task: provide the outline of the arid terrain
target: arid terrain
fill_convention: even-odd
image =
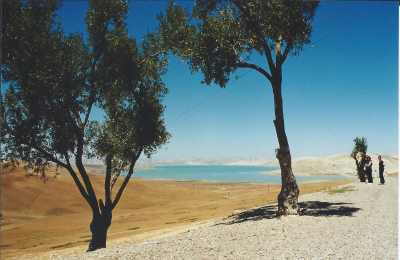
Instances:
[[[305,175],[309,176],[322,175],[356,176],[357,174],[355,164],[355,160],[350,157],[348,153],[344,153],[335,155],[323,157],[303,157],[297,158],[292,161],[293,167],[293,172],[295,172],[296,176]],[[379,163],[378,156],[381,155],[382,159],[385,164],[385,172],[390,173],[398,172],[398,154],[379,154],[370,152],[366,153],[371,157],[373,165],[372,166],[374,176],[378,176]],[[280,170],[268,172],[265,174],[280,174]]]
[[[127,187],[119,203],[113,213],[113,220],[108,232],[108,245],[113,245],[114,241],[130,243],[141,241],[185,228],[192,227],[228,216],[239,211],[276,202],[280,184],[225,183],[213,182],[153,180],[134,178]],[[1,258],[22,257],[26,254],[56,250],[83,245],[88,245],[91,238],[89,227],[91,219],[91,211],[86,202],[80,194],[71,177],[65,172],[54,178],[54,173],[49,173],[49,180],[45,183],[37,177],[25,178],[26,171],[18,167],[15,171],[1,170]],[[344,181],[317,181],[298,184],[302,195],[354,181],[354,179]],[[103,198],[104,175],[96,174],[89,174],[98,198]]]
[[[385,185],[379,185],[375,182],[371,185],[359,182],[354,182],[317,192],[299,195],[300,216],[276,216],[277,203],[250,209],[204,225],[196,229],[188,229],[162,237],[156,237],[145,241],[114,245],[88,253],[82,252],[84,248],[78,247],[28,255],[31,260],[76,260],[121,259],[160,260],[169,259],[177,260],[232,259],[237,260],[316,259],[344,259],[348,260],[371,259],[398,260],[398,178],[397,174],[391,174],[386,179]]]

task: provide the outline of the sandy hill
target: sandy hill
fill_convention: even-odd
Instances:
[[[75,213],[90,212],[90,208],[79,192],[71,177],[66,173],[54,178],[49,176],[49,181],[45,183],[39,178],[34,177],[28,178],[25,177],[25,171],[20,168],[13,172],[6,170],[2,170],[1,175],[1,207],[2,211],[13,211],[31,215],[40,216],[59,215]],[[175,187],[166,193],[160,193],[161,185],[155,182],[149,182],[143,181],[139,178],[133,178],[129,184],[129,188],[125,189],[124,193],[118,205],[119,208],[126,208],[133,209],[146,207],[150,207],[169,202],[179,197],[184,189],[179,187]],[[104,175],[93,174],[89,173],[90,180],[99,199],[104,197]],[[120,186],[122,179],[114,186]]]
[[[350,158],[350,153],[344,153],[325,157],[303,157],[297,158],[292,161],[293,170],[296,175],[327,175],[356,176],[356,168],[354,159]],[[275,158],[258,157],[260,158],[238,158],[211,160],[213,159],[202,159],[190,158],[178,160],[166,161],[140,160],[139,166],[142,167],[157,165],[226,165],[254,166],[275,167],[279,168],[279,161]],[[378,170],[378,155],[381,155],[386,167],[386,172],[391,173],[398,172],[398,154],[387,154],[367,153],[371,156],[373,163],[373,171]],[[280,174],[280,170],[269,172],[266,174]]]
[[[208,159],[188,158],[176,160],[164,161],[160,161],[143,159],[139,159],[138,164],[136,165],[143,166],[156,166],[161,165],[159,166],[176,165],[222,165],[245,166],[254,166],[275,167],[279,167],[278,159],[274,158],[261,157],[257,158],[240,158],[218,159]]]
[[[331,175],[352,176],[356,176],[356,169],[355,160],[350,157],[349,153],[345,153],[341,154],[324,157],[304,157],[298,158],[293,160],[292,165],[293,171],[295,175]],[[385,171],[388,173],[393,173],[398,172],[398,154],[385,154],[367,153],[372,159],[373,164],[372,168],[373,172],[378,171],[378,155],[381,155],[383,160],[385,164]],[[278,171],[269,172],[269,174],[279,174],[281,170],[276,170]]]

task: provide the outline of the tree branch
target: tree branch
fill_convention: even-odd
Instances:
[[[79,128],[84,128],[84,126],[81,118],[78,112],[74,110],[72,110],[72,112],[74,115],[77,121]]]
[[[137,64],[140,65],[151,58],[155,57],[156,56],[160,55],[160,52],[157,52],[145,58],[141,61]]]
[[[67,164],[66,164],[62,162],[46,151],[42,148],[35,144],[30,142],[23,137],[17,137],[21,143],[22,143],[31,147],[41,153],[47,158],[51,161],[58,164],[59,165],[68,170],[68,171],[73,178],[81,194],[89,204],[89,197],[81,182],[80,181],[75,172],[70,165],[68,157],[66,157],[67,161]],[[14,131],[7,127],[9,132],[14,132]],[[14,134],[15,137],[15,132]]]
[[[68,153],[65,149],[64,151],[64,155],[66,159],[67,163],[67,167],[66,168],[69,172],[77,186],[81,194],[85,199],[88,203],[90,206],[89,197],[85,189],[82,184],[77,175],[73,169],[70,162],[69,158]]]
[[[287,44],[285,48],[284,52],[282,56],[281,61],[278,65],[277,63],[277,66],[282,66],[282,65],[285,61],[288,55],[293,47],[293,44],[292,43],[288,43],[287,41]]]
[[[119,201],[122,194],[133,173],[133,170],[136,162],[139,158],[143,150],[143,148],[140,148],[138,152],[135,156],[133,156],[131,165],[130,166],[128,173],[121,186],[112,204],[111,210],[113,210]]]
[[[83,125],[84,123],[83,127],[85,127],[87,123],[88,122],[92,107],[95,102],[96,101],[94,96],[95,96],[94,92],[93,90],[89,97],[89,101],[88,108],[86,112],[85,119]]]
[[[120,165],[118,169],[117,170],[118,172],[111,182],[111,183],[110,187],[111,186],[110,190],[112,193],[112,190],[115,184],[119,177],[122,170],[125,165],[125,160],[122,160]]]
[[[105,203],[106,207],[112,206],[111,205],[111,187],[110,189],[111,174],[112,164],[111,166],[112,161],[111,160],[112,156],[110,155],[109,154],[106,158],[106,174],[104,187],[105,189]]]
[[[268,44],[265,40],[264,34],[263,34],[261,29],[255,21],[253,21],[252,17],[248,10],[244,8],[245,7],[241,5],[238,0],[232,0],[233,4],[237,7],[244,16],[244,20],[245,18],[251,25],[254,29],[259,38],[262,42],[262,46],[264,50],[268,63],[271,73],[273,74],[275,67],[271,53],[271,49],[269,48]]]
[[[259,72],[263,75],[272,83],[272,76],[266,71],[262,68],[256,65],[244,62],[239,62],[238,64],[237,62],[237,67],[240,68],[248,68],[253,69]]]
[[[92,86],[91,87],[92,92],[90,93],[89,100],[88,108],[86,112],[84,123],[84,127],[85,127],[89,119],[90,114],[94,103],[96,102],[95,93],[94,88],[95,90],[94,84],[95,86],[95,79],[96,65],[100,59],[100,58],[103,53],[103,51],[101,51],[95,58],[92,62],[91,66],[90,66],[92,71],[91,72],[92,77],[90,78],[90,82],[88,83]]]
[[[100,214],[96,196],[84,166],[83,165],[82,159],[83,153],[83,135],[79,133],[77,133],[77,149],[75,157],[75,163],[81,176],[84,183],[85,184],[88,195],[88,202],[93,211],[93,214]]]

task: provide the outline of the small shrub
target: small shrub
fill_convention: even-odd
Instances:
[[[133,227],[131,228],[127,229],[129,230],[136,230],[140,228],[141,227]]]
[[[64,247],[69,247],[67,246],[71,245],[71,243],[67,243],[65,244],[51,247],[51,249],[54,249]]]
[[[327,190],[328,194],[335,194],[342,193],[350,191],[354,191],[356,190],[352,187],[349,186],[345,187],[344,187],[340,189],[329,189]]]

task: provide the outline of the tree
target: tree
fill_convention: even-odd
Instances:
[[[366,181],[364,169],[364,162],[368,146],[367,143],[367,139],[364,137],[361,138],[357,137],[353,140],[354,143],[354,147],[351,153],[350,157],[354,159],[356,163],[357,171],[358,176],[361,182],[365,182]]]
[[[162,117],[165,107],[161,104],[167,91],[161,79],[167,63],[160,48],[159,40],[154,33],[148,33],[140,43],[128,34],[127,26],[124,20],[129,7],[126,1],[89,1],[89,8],[85,17],[87,25],[88,39],[86,44],[81,33],[72,33],[66,37],[54,13],[62,4],[58,1],[37,0],[24,2],[16,1],[7,1],[3,3],[2,32],[2,82],[10,84],[2,100],[2,144],[4,148],[4,155],[11,163],[19,159],[33,165],[41,158],[44,163],[52,162],[68,170],[83,197],[92,209],[93,217],[90,227],[92,237],[88,251],[106,247],[107,232],[112,220],[112,211],[116,206],[133,173],[136,162],[142,153],[149,157],[162,145],[166,143],[170,136],[165,127]],[[104,190],[104,199],[100,199],[95,193],[83,163],[84,158],[90,159],[95,158],[102,160],[106,167]],[[89,119],[95,106],[104,112],[104,120],[100,122]],[[127,172],[118,189],[117,182],[123,171]]]
[[[214,1],[200,0],[195,2],[191,15],[180,6],[170,3],[165,14],[159,14],[159,33],[163,37],[165,46],[174,54],[187,61],[193,73],[200,70],[204,76],[204,83],[210,85],[213,81],[221,87],[225,87],[231,76],[238,68],[248,68],[253,69],[262,74],[271,84],[274,98],[275,112],[274,124],[279,144],[276,154],[281,169],[282,183],[282,188],[278,198],[278,213],[284,215],[298,214],[298,199],[299,191],[291,165],[291,156],[284,123],[282,95],[282,66],[289,55],[297,56],[306,44],[310,43],[312,29],[311,24],[318,6],[318,2],[310,1],[268,1],[246,0],[218,0]],[[268,64],[266,69],[249,62],[253,52],[265,57]]]

